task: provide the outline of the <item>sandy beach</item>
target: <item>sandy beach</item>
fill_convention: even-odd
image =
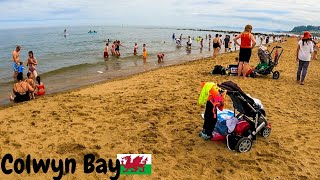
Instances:
[[[136,153],[145,153],[153,155],[152,163],[153,171],[151,176],[121,176],[120,179],[320,179],[320,150],[319,141],[320,137],[318,117],[320,113],[320,75],[319,71],[320,60],[311,61],[304,86],[295,82],[297,65],[295,58],[297,39],[289,38],[287,42],[278,45],[283,46],[284,52],[276,69],[280,72],[279,80],[273,80],[271,76],[242,79],[232,76],[213,76],[208,73],[216,64],[227,65],[237,63],[233,60],[238,56],[238,52],[219,55],[217,59],[209,58],[158,69],[124,78],[120,78],[68,92],[48,96],[28,102],[0,108],[0,125],[1,158],[8,153],[12,154],[15,158],[25,158],[29,154],[34,158],[53,158],[57,159],[68,158],[76,158],[78,167],[75,174],[66,174],[62,179],[110,179],[104,174],[84,174],[82,170],[82,159],[85,154],[92,153],[102,158],[115,160],[117,154]],[[220,83],[228,80],[236,82],[242,89],[246,93],[261,100],[265,108],[268,120],[272,126],[272,132],[270,137],[266,138],[259,137],[250,152],[241,154],[228,150],[224,141],[219,142],[205,141],[197,135],[203,124],[200,114],[204,109],[198,106],[198,96],[201,90],[200,81],[212,81]],[[1,179],[50,179],[57,174],[50,172],[46,174],[29,174],[25,172],[20,175],[15,174],[9,175],[0,174]],[[250,64],[255,67],[258,63],[257,47],[252,55]],[[227,108],[232,109],[230,98],[228,98]]]

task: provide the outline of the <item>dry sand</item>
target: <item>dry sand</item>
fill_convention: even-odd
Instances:
[[[280,71],[280,80],[273,80],[271,76],[254,78],[241,79],[231,76],[213,76],[208,74],[216,62],[223,65],[233,64],[238,52],[220,55],[216,60],[208,58],[156,70],[88,87],[82,89],[42,98],[0,110],[1,124],[0,138],[1,146],[1,156],[7,153],[13,154],[15,158],[21,157],[25,158],[28,153],[37,158],[74,158],[78,161],[76,174],[64,176],[63,179],[108,179],[108,175],[90,174],[83,174],[81,167],[81,160],[84,154],[93,153],[107,159],[111,158],[115,160],[116,154],[125,153],[153,153],[153,171],[152,176],[122,176],[121,179],[320,179],[320,147],[319,143],[320,85],[319,60],[311,62],[304,86],[296,83],[295,79],[297,65],[295,61],[295,56],[297,40],[289,39],[287,43],[281,44],[285,50],[276,69]],[[261,100],[265,107],[268,119],[272,126],[272,135],[268,138],[259,137],[250,152],[241,154],[228,150],[225,142],[205,141],[198,136],[203,122],[199,114],[204,110],[197,105],[201,80],[208,81],[222,82],[228,80],[235,81],[247,93]],[[25,171],[22,175],[13,175],[7,176],[0,172],[0,179],[51,179],[57,173],[39,174],[28,175]],[[258,63],[257,48],[252,55],[251,66]],[[227,107],[231,109],[232,105],[229,99]]]

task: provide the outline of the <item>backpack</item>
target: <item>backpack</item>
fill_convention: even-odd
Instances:
[[[215,66],[211,73],[213,74],[217,74],[224,75],[226,74],[226,70],[223,66],[219,65],[215,65]]]

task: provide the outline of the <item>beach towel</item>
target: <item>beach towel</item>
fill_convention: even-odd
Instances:
[[[264,109],[264,107],[261,101],[262,100],[260,100],[256,98],[251,97],[250,94],[247,94],[247,96],[253,99],[256,106],[260,108],[260,109]]]
[[[238,122],[239,122],[237,118],[235,117],[230,117],[232,118],[229,118],[226,120],[226,124],[228,129],[228,133],[232,133],[234,130]]]

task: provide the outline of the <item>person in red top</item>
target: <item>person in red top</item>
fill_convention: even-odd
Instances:
[[[45,93],[44,86],[43,82],[40,81],[40,76],[37,76],[36,79],[38,83],[36,86],[36,90],[37,89],[35,93],[34,94],[38,96],[43,96]]]
[[[256,41],[253,35],[251,34],[252,30],[252,26],[250,25],[246,25],[243,33],[240,34],[236,37],[234,39],[235,44],[239,45],[240,46],[239,59],[238,73],[238,77],[242,76],[240,75],[242,74],[245,79],[247,73],[249,69],[249,62],[251,57],[252,49],[253,48],[255,47],[256,43]],[[241,45],[238,41],[238,39],[241,39]]]

